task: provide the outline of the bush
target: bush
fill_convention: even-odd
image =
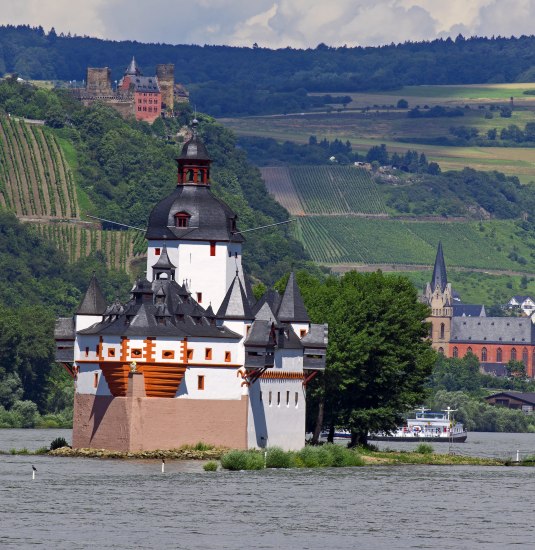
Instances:
[[[224,454],[221,458],[221,466],[225,469],[233,471],[250,470],[259,470],[264,468],[264,458],[263,453],[256,451],[243,451],[235,450]]]
[[[433,446],[427,443],[421,443],[415,448],[414,452],[420,454],[432,454],[434,451]]]
[[[66,447],[68,446],[68,444],[64,437],[58,437],[52,441],[50,445],[50,449],[51,451],[59,448]]]
[[[210,461],[206,463],[203,466],[204,471],[208,471],[212,472],[213,471],[217,471],[218,467],[218,463],[215,461]]]
[[[268,468],[291,468],[292,459],[291,454],[282,450],[281,448],[277,447],[267,449],[266,466]]]

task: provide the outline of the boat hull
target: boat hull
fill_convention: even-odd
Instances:
[[[467,437],[467,433],[452,435],[454,436],[443,437],[420,435],[409,435],[405,436],[387,435],[371,434],[367,437],[369,441],[385,441],[408,442],[412,443],[427,442],[433,442],[440,443],[438,442],[451,443],[462,443],[466,441]]]

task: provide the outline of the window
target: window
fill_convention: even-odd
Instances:
[[[483,347],[481,351],[481,361],[487,361],[487,348],[485,347]]]
[[[512,348],[511,350],[510,357],[511,360],[516,360],[517,358],[517,353],[516,348]]]
[[[204,386],[205,376],[203,375],[198,375],[198,390],[204,390]]]
[[[501,362],[503,361],[502,356],[502,349],[500,348],[498,348],[496,354],[496,360],[497,362]]]
[[[216,242],[212,241],[210,243],[210,256],[215,256],[216,254]]]
[[[187,349],[186,354],[187,360],[189,361],[193,359],[194,350],[192,349]]]
[[[108,357],[115,357],[115,349],[113,348],[108,348]]]
[[[96,388],[98,387],[98,380],[99,376],[97,372],[94,373],[93,387]]]
[[[249,333],[251,328],[251,325],[246,325],[246,337]]]
[[[197,298],[197,301],[199,304],[202,303],[202,294],[201,292],[197,292],[196,294]]]
[[[280,397],[280,392],[277,392],[277,406],[280,406],[281,396]]]
[[[527,348],[523,348],[522,355],[522,361],[527,367],[528,361],[528,352]]]
[[[139,105],[137,110],[140,111],[142,110],[140,106]]]
[[[97,344],[96,346],[96,350],[95,350],[97,355],[100,355],[100,344]]]
[[[260,389],[259,394],[259,400],[262,404],[263,400],[262,392]]]
[[[229,351],[225,351],[225,356],[224,354],[225,360],[224,358],[225,362],[231,362],[231,352]]]
[[[189,220],[191,216],[187,213],[185,212],[180,212],[175,214],[175,227],[182,228],[188,227],[189,223]]]
[[[273,392],[269,391],[269,406],[273,405],[272,404],[272,393]]]
[[[155,247],[155,255],[159,256],[160,254],[161,256],[161,250],[158,246],[156,249]]]
[[[289,406],[290,400],[290,391],[287,391],[286,394],[286,405]]]
[[[302,338],[307,335],[307,330],[305,329],[301,329],[300,332],[300,338]]]
[[[456,358],[458,357],[458,349],[459,348],[455,347],[453,349],[453,357]]]
[[[205,360],[212,360],[212,348],[205,348]]]
[[[299,396],[298,392],[295,392],[295,405],[297,408],[298,404]]]
[[[443,355],[444,355],[444,349],[443,347],[439,347],[438,352]]]
[[[142,350],[140,349],[132,349],[131,354],[132,357],[136,357],[138,358],[142,356]]]
[[[445,335],[445,325],[446,324],[442,323],[440,325],[440,339],[444,339]]]
[[[165,359],[174,359],[175,353],[173,350],[165,350],[163,351],[162,352],[162,357]]]
[[[89,347],[85,347],[85,356],[87,357],[89,354]],[[535,358],[535,355],[534,356]]]

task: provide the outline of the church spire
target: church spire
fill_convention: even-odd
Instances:
[[[135,60],[134,56],[133,56],[131,61],[125,72],[125,77],[126,75],[135,76],[141,76],[141,72]]]
[[[441,292],[444,292],[445,288],[448,283],[446,270],[441,240],[439,241],[433,272],[431,284],[432,291],[434,292],[438,286]]]

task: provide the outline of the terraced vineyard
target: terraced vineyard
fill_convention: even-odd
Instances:
[[[66,252],[70,261],[74,261],[100,249],[108,260],[108,265],[117,269],[128,271],[131,260],[139,254],[139,241],[143,241],[143,235],[140,231],[130,230],[126,231],[104,230],[89,225],[84,226],[67,222],[49,222],[32,224],[40,236],[55,243],[59,249]]]
[[[0,116],[0,205],[15,212],[19,217],[40,218],[78,218],[79,210],[73,174],[67,163],[54,134],[43,127],[31,124],[8,117]]]
[[[535,272],[535,264],[528,245],[514,234],[512,221],[492,221],[479,224],[475,222],[443,223],[439,222],[409,222],[397,220],[379,220],[345,216],[310,216],[299,219],[295,231],[309,253],[316,262],[328,264],[387,264],[432,265],[438,241],[443,241],[447,265],[479,269],[496,269]],[[525,259],[521,264],[509,257],[513,253]]]
[[[108,266],[129,271],[131,260],[144,252],[143,235],[136,231],[123,231],[103,230],[99,227],[83,223],[80,219],[80,212],[74,175],[53,131],[40,125],[28,124],[15,118],[0,116],[0,207],[12,211],[21,219],[32,224],[38,234],[50,241],[66,254],[71,262],[100,249],[108,260]]]
[[[315,214],[354,214],[383,215],[387,210],[377,189],[377,185],[366,170],[350,166],[292,166],[290,167],[262,168],[262,174],[268,189],[282,205],[286,207],[292,215]]]
[[[305,212],[299,196],[290,176],[288,167],[262,167],[260,170],[269,193],[273,195],[276,201],[280,203],[292,215],[303,216]]]

